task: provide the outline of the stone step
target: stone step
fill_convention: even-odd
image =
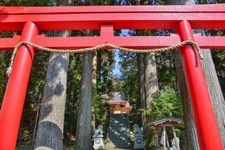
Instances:
[[[131,149],[131,143],[129,137],[129,123],[128,116],[125,114],[113,114],[110,116],[109,127],[108,138],[109,142],[106,144],[106,148],[107,150],[114,149],[122,150]]]

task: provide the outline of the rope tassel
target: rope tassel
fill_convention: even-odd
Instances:
[[[26,41],[22,41],[17,44],[14,49],[11,58],[9,66],[6,73],[7,73],[8,77],[10,75],[15,56],[18,50],[22,45],[26,45],[42,51],[52,52],[65,53],[80,53],[94,51],[105,49],[118,49],[124,52],[137,53],[143,53],[160,52],[169,51],[177,49],[183,47],[181,46],[189,45],[194,46],[192,47],[196,48],[200,58],[203,59],[203,55],[201,54],[199,45],[195,42],[191,40],[186,40],[176,45],[163,48],[147,49],[138,49],[126,48],[111,44],[103,44],[88,48],[72,49],[55,49],[43,47],[33,43]],[[198,65],[197,60],[196,58],[196,66]],[[196,52],[194,51],[195,56],[196,56]]]

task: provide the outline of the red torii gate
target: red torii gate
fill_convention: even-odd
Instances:
[[[110,43],[124,47],[135,48],[157,48],[164,47],[176,44],[186,40],[192,40],[197,42],[201,48],[210,48],[225,49],[225,37],[216,36],[214,37],[207,37],[197,34],[193,34],[192,29],[225,29],[225,5],[174,6],[96,6],[74,7],[0,7],[0,31],[22,31],[22,35],[15,35],[11,38],[0,38],[0,50],[12,50],[16,44],[22,41],[28,41],[45,47],[54,48],[81,48],[94,46],[105,43]],[[192,46],[183,46],[181,51],[184,69],[193,112],[200,146],[202,150],[222,150],[223,146],[217,125],[206,81],[202,69],[202,65],[196,66],[196,60],[200,65],[199,55],[196,59]],[[18,131],[27,87],[35,51],[31,46],[21,46],[19,49],[15,58],[12,70],[7,86],[2,106],[0,112],[0,150],[6,150],[15,149]],[[149,36],[121,37],[113,35],[113,29],[172,29],[178,32],[169,36]],[[101,34],[97,37],[47,37],[38,34],[41,30],[88,30],[100,30]]]

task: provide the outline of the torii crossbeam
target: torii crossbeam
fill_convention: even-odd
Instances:
[[[158,48],[173,45],[186,40],[192,40],[198,42],[201,48],[210,48],[225,49],[225,37],[217,36],[212,36],[208,37],[197,34],[193,34],[192,29],[225,29],[225,4],[218,5],[173,6],[94,6],[72,7],[0,7],[0,31],[22,31],[21,35],[15,35],[10,38],[0,38],[0,50],[12,50],[19,41],[25,41],[32,42],[38,45],[51,48],[81,48],[95,46],[100,44],[109,43],[123,47],[136,48]],[[200,61],[199,56],[195,57],[193,46],[187,46],[182,47],[181,52],[187,85],[189,94],[199,141],[202,150],[222,150],[223,146],[222,141],[220,136],[207,85]],[[35,51],[32,47],[26,46],[22,46],[18,51],[14,61],[13,68],[7,86],[0,112],[0,149],[5,150],[15,149],[16,141],[29,78]],[[168,36],[134,36],[124,37],[114,36],[113,31],[121,29],[171,29],[177,32]],[[40,35],[40,31],[45,31],[47,30],[100,30],[100,35],[91,37],[47,37]],[[196,67],[196,60],[200,65]]]

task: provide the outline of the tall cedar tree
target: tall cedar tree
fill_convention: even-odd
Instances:
[[[36,138],[35,143],[35,147],[34,145],[35,150],[52,149],[63,150],[63,135],[64,117],[66,97],[67,81],[67,77],[69,58],[69,54],[51,53],[49,58],[48,67],[45,86],[44,89],[44,94],[40,111],[40,115],[38,125]],[[59,0],[59,5],[72,5],[72,1],[68,0]],[[59,31],[57,36],[68,36],[72,33],[69,31]]]

